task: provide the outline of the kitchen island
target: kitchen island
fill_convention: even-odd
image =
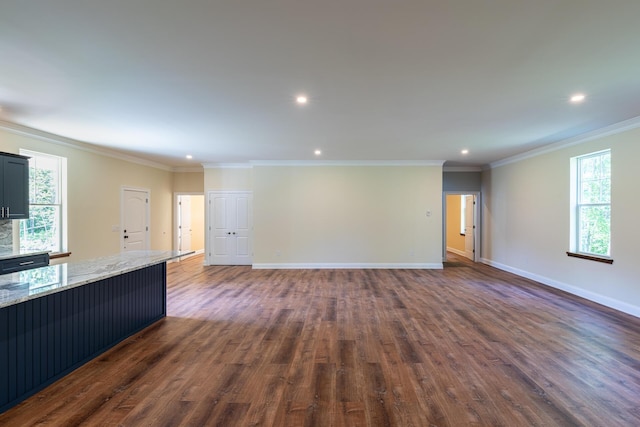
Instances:
[[[54,265],[8,274],[0,275],[0,413],[45,387],[145,327],[166,316],[166,262],[192,253],[172,251],[135,251],[89,260]]]

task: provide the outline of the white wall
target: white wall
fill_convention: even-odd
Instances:
[[[374,267],[393,266],[438,268],[442,266],[442,166],[254,166],[253,171],[254,240],[254,266],[325,266],[329,267],[352,266]],[[428,210],[432,216],[425,216]]]
[[[640,208],[637,185],[640,174],[638,166],[640,155],[640,128],[567,147],[483,172],[483,260],[488,263],[635,315],[640,317],[640,264],[637,259],[637,244],[640,234],[636,219]],[[608,148],[612,151],[612,256],[614,261],[613,265],[569,257],[565,253],[569,250],[570,158]]]

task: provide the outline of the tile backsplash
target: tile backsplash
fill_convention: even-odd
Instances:
[[[4,252],[12,250],[13,243],[12,228],[12,220],[0,220],[0,251]]]

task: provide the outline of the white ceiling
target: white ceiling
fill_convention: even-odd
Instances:
[[[177,168],[203,163],[260,160],[314,160],[313,149],[323,150],[322,160],[446,160],[448,165],[482,165],[640,115],[640,0],[252,0],[43,0],[39,1],[1,0],[0,11],[0,119],[69,138],[117,150]],[[586,103],[571,105],[567,97],[576,92],[587,93]],[[311,101],[303,108],[293,100],[297,93],[307,93]]]

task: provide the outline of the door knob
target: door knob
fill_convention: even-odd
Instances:
[[[126,236],[125,234],[124,239],[128,239],[129,236]]]

